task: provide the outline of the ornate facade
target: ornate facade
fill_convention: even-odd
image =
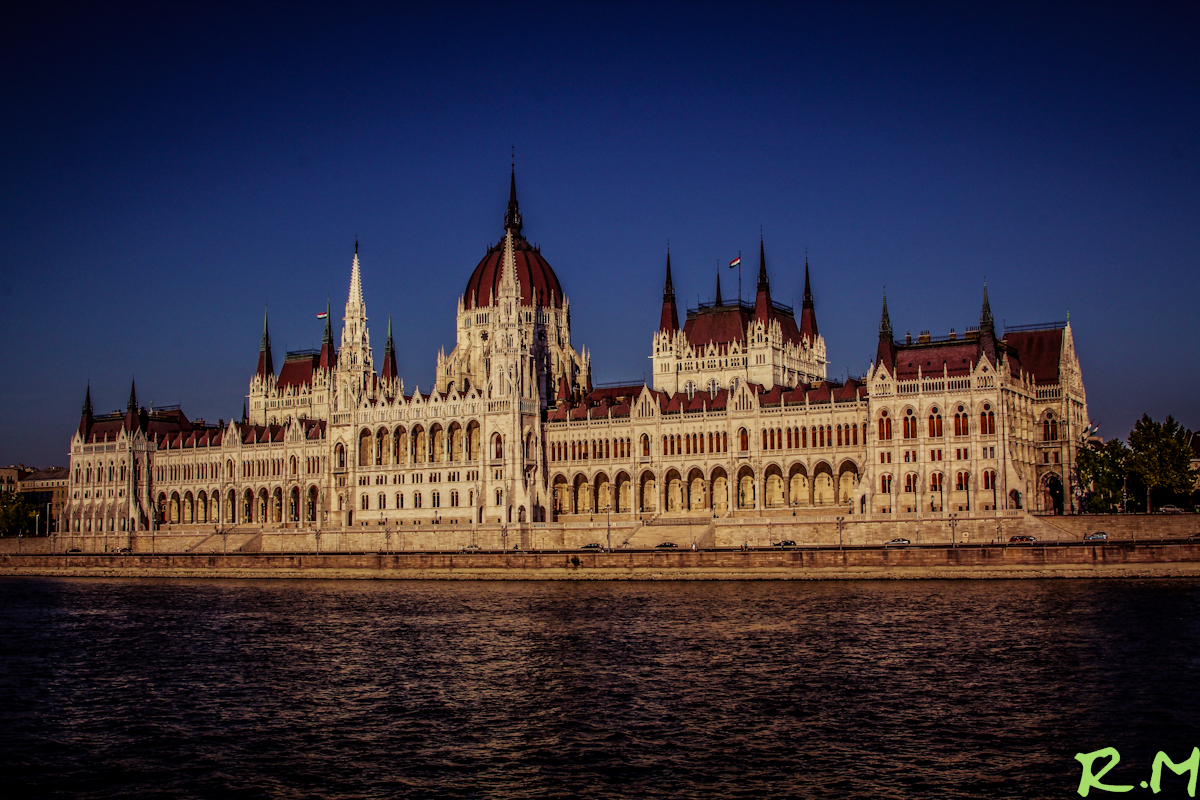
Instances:
[[[1012,329],[997,337],[985,288],[979,326],[945,337],[894,338],[885,298],[876,359],[863,379],[828,381],[826,345],[818,330],[807,261],[801,314],[772,300],[764,246],[761,242],[755,303],[724,301],[718,277],[715,300],[688,311],[680,328],[668,253],[660,325],[652,335],[653,385],[593,387],[589,354],[572,346],[569,300],[540,249],[525,240],[513,174],[502,240],[488,247],[457,304],[456,347],[438,354],[430,391],[406,390],[398,375],[390,322],[381,365],[375,363],[356,243],[338,347],[327,314],[322,349],[289,353],[276,373],[266,318],[257,363],[241,420],[211,424],[187,418],[179,408],[141,409],[132,390],[125,412],[94,416],[89,391],[70,448],[69,530],[89,534],[239,525],[282,530],[342,529],[369,525],[408,526],[549,523],[605,513],[629,520],[654,516],[701,516],[843,514],[873,519],[1071,509],[1070,468],[1088,418],[1084,390],[1069,323]]]

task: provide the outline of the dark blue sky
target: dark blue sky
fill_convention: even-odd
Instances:
[[[400,6],[203,3],[8,9],[1,24],[0,289],[5,380],[0,385],[0,463],[63,464],[89,378],[97,413],[124,407],[132,374],[143,404],[181,403],[188,415],[214,420],[239,414],[256,361],[264,304],[269,305],[277,365],[287,350],[319,345],[326,296],[340,325],[356,234],[374,343],[380,354],[390,314],[407,389],[430,387],[438,348],[453,346],[455,300],[488,244],[500,239],[513,144],[525,233],[541,245],[572,303],[574,342],[590,347],[597,382],[643,378],[659,311],[667,239],[681,305],[711,298],[717,262],[754,252],[762,225],[775,298],[799,301],[806,248],[832,377],[863,373],[874,353],[883,286],[898,335],[976,325],[985,276],[997,321],[1013,325],[1072,318],[1093,417],[1105,437],[1124,436],[1143,411],[1200,428],[1197,297],[1200,276],[1200,34],[1196,5],[778,4]],[[724,270],[725,296],[736,291],[736,273]]]

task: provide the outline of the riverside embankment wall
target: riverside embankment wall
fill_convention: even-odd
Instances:
[[[1033,516],[1020,511],[960,516],[953,521],[940,516],[844,516],[840,538],[837,516],[801,512],[797,515],[748,516],[713,519],[705,516],[649,520],[607,520],[603,517],[562,523],[515,525],[388,527],[373,525],[321,530],[319,542],[316,531],[251,527],[217,528],[210,525],[178,526],[152,533],[63,534],[50,537],[0,540],[0,553],[60,553],[70,548],[101,553],[128,546],[136,553],[308,552],[413,551],[453,551],[473,543],[486,550],[519,548],[523,550],[575,549],[594,541],[617,550],[647,548],[668,540],[682,547],[762,547],[786,539],[801,545],[877,546],[894,538],[906,538],[916,544],[956,543],[961,544],[1004,543],[1013,535],[1033,535],[1041,542],[1073,542],[1102,529],[1114,540],[1181,538],[1200,532],[1200,514]]]
[[[800,550],[750,550],[498,553],[386,553],[296,554],[267,553],[119,555],[89,554],[0,554],[0,576],[118,577],[511,580],[775,580],[957,578],[1116,577],[1200,576],[1200,542],[1149,543],[883,548]]]

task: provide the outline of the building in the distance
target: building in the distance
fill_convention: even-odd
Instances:
[[[524,236],[513,174],[502,235],[471,273],[456,307],[456,345],[450,354],[439,353],[430,387],[406,389],[398,376],[390,323],[380,363],[370,342],[362,265],[356,244],[338,346],[328,316],[321,350],[288,353],[276,371],[266,319],[242,420],[213,424],[189,420],[179,408],[142,409],[132,391],[125,411],[96,417],[89,394],[70,446],[69,527],[76,534],[224,527],[285,531],[314,531],[369,526],[542,525],[605,514],[619,518],[840,514],[876,519],[1072,510],[1071,467],[1089,417],[1070,326],[1066,323],[996,331],[985,288],[978,325],[948,336],[895,339],[885,300],[875,361],[862,379],[829,381],[807,261],[801,314],[772,300],[765,247],[761,242],[754,303],[722,299],[718,280],[714,300],[687,311],[681,328],[668,255],[659,327],[648,332],[653,371],[652,385],[593,386],[589,354],[572,342],[569,300],[548,260]]]

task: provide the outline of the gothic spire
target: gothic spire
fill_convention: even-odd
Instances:
[[[359,259],[358,254],[358,243],[356,239],[352,267],[352,272],[347,307],[356,302],[359,308],[364,305],[361,282],[361,276]]]
[[[267,311],[264,309],[264,319],[263,332],[260,344],[260,351],[256,373],[256,376],[264,378],[274,374],[271,347],[271,342],[268,327],[268,318]]]
[[[765,247],[760,233],[760,261],[755,308],[755,320],[765,325],[769,325],[773,315],[770,293],[765,260]]]
[[[663,293],[663,303],[660,318],[660,332],[670,332],[679,330],[678,321],[678,316],[672,280],[669,248],[668,246],[666,265],[666,275]]]
[[[802,337],[810,341],[815,340],[818,335],[818,329],[815,317],[815,307],[810,283],[808,259],[806,255],[805,266],[805,281],[802,305],[800,331]]]
[[[127,412],[135,413],[136,414],[138,410],[138,405],[136,395],[136,390],[135,379],[131,379],[131,390],[127,405]]]
[[[90,381],[86,391],[80,420],[79,431],[80,436],[86,441],[93,421],[93,411],[90,396]]]
[[[981,334],[986,331],[994,336],[994,320],[991,312],[986,282],[985,281],[983,292],[983,302],[980,321]]]
[[[983,296],[983,303],[981,312],[979,337],[980,349],[980,354],[985,356],[995,365],[997,358],[994,319],[991,312],[986,283],[985,280]]]
[[[769,284],[765,261],[765,252],[763,238],[760,232],[760,263],[758,277],[758,283],[757,287],[758,291],[769,290]]]
[[[324,345],[333,343],[330,316],[329,317],[330,307],[329,302],[327,298],[327,306],[325,314],[325,324],[322,343]]]
[[[515,162],[511,170],[510,184],[510,196],[504,222],[504,226],[506,230],[513,230],[515,236],[520,236],[522,228],[522,217],[519,211],[515,181]]]
[[[716,279],[716,289],[715,306],[722,306],[723,304],[721,292],[720,275],[720,269],[719,266]]]
[[[396,362],[391,320],[389,315],[388,324],[388,330],[381,378],[386,381],[395,380],[398,376],[398,371]]]
[[[879,341],[877,349],[876,363],[877,367],[885,367],[889,372],[894,374],[895,364],[895,352],[896,348],[886,302],[886,291],[883,298],[883,304],[879,334]]]

